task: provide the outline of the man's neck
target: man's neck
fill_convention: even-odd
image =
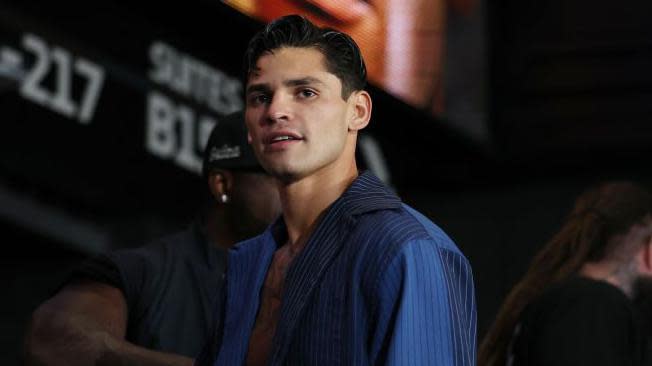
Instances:
[[[325,211],[333,202],[337,200],[358,176],[358,172],[355,163],[344,169],[340,168],[326,169],[299,180],[280,187],[280,194],[288,237],[288,244],[293,247],[293,251],[301,250]]]
[[[213,246],[227,250],[233,246],[239,240],[229,228],[226,222],[224,211],[222,209],[212,208],[206,215],[202,223],[204,234],[208,240]]]
[[[582,266],[579,272],[582,276],[596,280],[606,282],[618,288],[625,293],[628,297],[632,298],[632,288],[633,282],[631,274],[625,273],[618,263],[604,261],[602,262],[588,262],[583,265]]]

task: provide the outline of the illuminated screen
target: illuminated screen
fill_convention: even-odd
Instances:
[[[473,15],[477,10],[478,1],[474,0],[263,0],[222,0],[228,5],[246,14],[264,22],[289,14],[302,14],[318,25],[326,26],[341,30],[352,36],[361,48],[368,70],[370,82],[418,109],[427,110],[437,116],[449,111],[445,102],[446,89],[444,73],[446,61],[447,18],[451,15],[458,18]]]

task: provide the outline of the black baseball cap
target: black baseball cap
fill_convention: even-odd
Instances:
[[[219,119],[213,128],[205,148],[202,170],[203,176],[207,177],[210,172],[215,169],[234,170],[240,170],[265,173],[263,169],[258,162],[252,149],[247,140],[247,132],[244,120],[244,111],[239,111],[227,115]]]

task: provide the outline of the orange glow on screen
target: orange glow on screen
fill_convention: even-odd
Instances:
[[[268,22],[281,16],[291,14],[302,14],[318,25],[331,27],[345,32],[355,39],[362,51],[368,69],[369,81],[417,108],[428,110],[436,114],[441,113],[443,103],[442,86],[443,53],[445,45],[446,5],[462,13],[472,10],[474,0],[275,0],[222,0],[227,4],[240,11],[261,21]]]

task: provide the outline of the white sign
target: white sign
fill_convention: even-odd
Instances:
[[[164,159],[170,159],[177,165],[195,173],[201,173],[202,159],[198,151],[203,151],[215,122],[213,118],[206,116],[197,116],[192,108],[182,104],[177,104],[172,100],[159,92],[150,92],[147,102],[146,129],[145,133],[147,150],[155,156]]]
[[[28,70],[22,70],[23,54],[4,46],[3,50],[4,60],[11,59],[11,63],[19,77],[20,86],[19,91],[21,96],[28,100],[43,106],[71,119],[76,119],[83,124],[88,124],[92,121],[98,101],[100,97],[105,77],[103,68],[83,57],[75,57],[67,50],[58,46],[49,45],[41,37],[28,33],[22,37],[22,46],[26,52],[33,55],[35,60]],[[74,75],[85,79],[84,88],[78,100],[74,99],[73,82]],[[44,85],[44,81],[48,78],[53,78],[53,90],[49,90]]]
[[[156,41],[151,44],[149,51],[151,66],[148,77],[163,88],[205,107],[219,115],[224,115],[242,109],[244,105],[242,97],[242,83],[235,79],[197,59],[179,51],[162,41]],[[151,91],[147,97],[145,137],[146,149],[156,157],[172,160],[178,167],[200,174],[202,165],[202,154],[217,117],[199,113],[189,105],[178,102],[158,91]]]

